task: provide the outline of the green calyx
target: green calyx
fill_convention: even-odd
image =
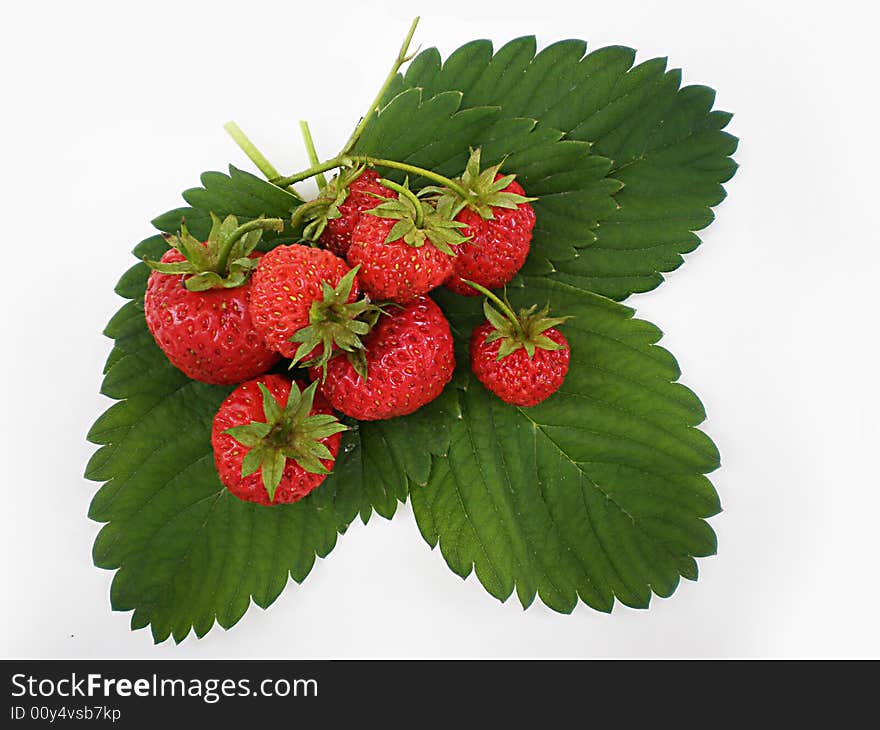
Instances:
[[[422,190],[422,194],[436,195],[437,205],[447,204],[456,216],[464,207],[469,207],[478,213],[484,219],[494,219],[493,208],[515,209],[520,205],[537,199],[509,192],[503,192],[515,179],[516,175],[507,175],[495,180],[504,162],[481,170],[481,150],[477,148],[470,151],[470,156],[464,172],[460,177],[453,179],[457,187],[466,191],[467,197],[463,198],[459,190],[438,186],[431,186]]]
[[[361,165],[357,167],[344,169],[334,178],[322,188],[319,197],[302,205],[297,207],[293,214],[291,222],[294,231],[302,230],[300,235],[303,240],[314,242],[318,240],[325,229],[329,220],[337,219],[342,216],[339,208],[348,198],[350,185],[361,175],[366,166]]]
[[[366,361],[362,337],[368,334],[382,313],[382,309],[376,305],[366,296],[354,302],[349,302],[355,276],[360,267],[356,266],[343,277],[335,288],[322,281],[323,298],[312,303],[309,314],[309,325],[299,330],[289,340],[299,344],[290,367],[300,364],[308,367],[319,366],[323,371],[323,378],[326,378],[327,364],[332,357],[340,351],[348,353],[357,372],[366,380]],[[323,348],[318,356],[304,362],[305,358],[319,346]]]
[[[536,305],[522,309],[516,314],[506,297],[502,299],[481,285],[462,279],[465,283],[486,296],[483,309],[487,319],[494,329],[486,337],[486,343],[501,340],[496,360],[500,360],[521,348],[525,349],[529,359],[533,358],[537,349],[554,351],[564,348],[544,334],[549,329],[567,321],[571,317],[549,317],[549,305],[538,311]]]
[[[164,274],[175,275],[187,275],[184,286],[191,291],[200,291],[223,288],[233,288],[243,285],[256,265],[256,261],[249,257],[259,242],[264,230],[283,232],[284,223],[281,219],[261,217],[241,225],[235,216],[230,215],[221,221],[215,214],[211,213],[212,227],[206,244],[193,237],[182,223],[179,235],[166,237],[168,244],[182,255],[186,260],[179,262],[144,261],[150,268]]]
[[[466,228],[466,224],[454,221],[451,202],[442,200],[435,205],[418,197],[409,189],[408,180],[402,185],[383,178],[380,183],[398,193],[398,197],[386,200],[367,213],[378,217],[397,220],[386,238],[385,243],[390,243],[402,239],[408,245],[418,248],[429,242],[437,249],[451,256],[455,255],[454,247],[469,241],[468,237],[463,236],[458,229]]]
[[[321,440],[349,429],[330,414],[320,414],[310,415],[317,386],[317,380],[301,392],[296,383],[292,383],[286,406],[282,407],[262,382],[258,384],[262,394],[265,421],[254,421],[249,424],[233,427],[224,432],[249,449],[242,462],[242,477],[246,477],[261,469],[262,480],[271,502],[282,478],[287,459],[293,459],[303,470],[317,474],[326,474],[330,471],[322,464],[322,460],[332,459],[333,455]]]

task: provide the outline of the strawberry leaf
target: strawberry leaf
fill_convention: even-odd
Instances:
[[[301,201],[291,194],[249,173],[230,166],[228,175],[217,172],[205,172],[201,176],[202,187],[189,189],[183,193],[183,197],[190,206],[201,211],[211,211],[221,217],[234,215],[241,219],[256,218],[260,216],[288,218]],[[272,215],[268,215],[267,211],[275,211]]]
[[[722,184],[733,176],[737,165],[730,159],[738,140],[724,130],[732,115],[713,109],[715,91],[704,86],[681,87],[681,72],[667,69],[665,59],[654,59],[634,66],[635,50],[613,46],[586,53],[586,43],[577,39],[558,42],[538,52],[533,36],[514,40],[494,52],[490,41],[473,41],[456,50],[444,62],[435,48],[421,52],[385,94],[386,103],[417,87],[426,101],[455,89],[463,94],[459,110],[490,106],[500,109],[492,128],[480,132],[491,136],[499,126],[524,117],[539,121],[539,130],[560,130],[566,138],[591,145],[592,153],[609,162],[608,175],[625,186],[614,198],[620,208],[606,209],[598,216],[603,222],[589,239],[577,233],[584,221],[579,202],[562,190],[572,190],[577,168],[559,168],[549,177],[537,148],[518,154],[513,146],[501,172],[514,173],[529,195],[542,196],[535,204],[538,221],[534,241],[536,252],[526,264],[526,273],[543,274],[616,299],[655,288],[700,242],[695,233],[713,221],[712,209],[726,197]],[[505,153],[476,138],[468,141],[473,147],[483,143],[483,163],[499,162]],[[553,243],[561,235],[578,250],[578,255],[565,255]],[[431,141],[427,138],[410,142],[413,156],[431,156],[417,148]],[[462,171],[465,159],[462,153],[453,164],[453,175]],[[552,199],[546,198],[548,183],[558,191]],[[381,115],[369,126],[384,127]],[[387,136],[387,130],[367,130]]]
[[[538,595],[548,607],[570,613],[579,599],[598,610],[611,611],[615,598],[630,607],[648,607],[651,595],[670,596],[682,578],[697,579],[696,557],[714,554],[717,539],[705,519],[721,510],[716,492],[704,475],[719,466],[718,452],[707,436],[696,428],[706,415],[693,392],[676,382],[680,372],[671,354],[656,345],[661,333],[653,325],[631,318],[634,311],[591,293],[541,279],[527,279],[525,289],[510,289],[511,299],[522,304],[538,299],[576,316],[564,325],[574,363],[560,391],[536,408],[510,407],[491,394],[463,367],[459,371],[461,417],[451,422],[451,445],[446,458],[434,459],[428,485],[411,487],[412,506],[422,534],[432,547],[438,545],[451,570],[464,578],[474,571],[486,590],[503,601],[515,590],[524,608]],[[447,295],[442,300],[457,332],[467,332],[482,320],[479,302]]]
[[[398,504],[407,501],[410,483],[427,484],[433,456],[441,456],[446,453],[449,440],[449,424],[458,414],[457,395],[454,388],[448,387],[437,399],[409,416],[383,421],[351,423],[352,429],[342,434],[342,445],[333,471],[322,486],[312,494],[319,497],[325,486],[345,485],[345,495],[356,497],[356,507],[363,522],[367,524],[373,511],[388,520],[394,515]]]
[[[230,165],[228,174],[217,172],[204,172],[201,177],[202,187],[189,189],[183,193],[183,198],[191,205],[169,211],[155,218],[152,223],[159,231],[169,234],[176,234],[184,220],[188,230],[199,240],[207,240],[212,224],[211,213],[221,217],[235,215],[242,224],[256,219],[262,215],[288,220],[301,201],[289,193],[249,173]],[[264,231],[257,249],[265,251],[278,245],[296,242],[296,238],[288,225],[283,233]],[[143,254],[148,258],[156,258],[154,254]],[[159,257],[168,246],[159,249]],[[238,251],[232,258],[238,258]]]

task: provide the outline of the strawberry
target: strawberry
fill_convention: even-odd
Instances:
[[[470,361],[472,370],[484,386],[506,402],[518,406],[533,406],[543,401],[559,389],[569,368],[570,350],[566,337],[554,326],[565,321],[567,317],[548,318],[549,308],[536,312],[537,306],[514,313],[506,299],[502,300],[484,288],[469,282],[476,289],[489,297],[484,304],[484,311],[488,320],[473,330],[470,343]],[[497,305],[497,309],[492,306],[490,299]]]
[[[409,414],[436,398],[451,379],[455,364],[452,337],[448,323],[439,307],[429,297],[421,297],[404,307],[391,307],[388,314],[382,317],[364,341],[365,352],[347,356],[338,355],[329,361],[322,391],[332,406],[347,415],[360,420],[386,419]],[[318,378],[322,375],[318,368],[312,368],[312,378]],[[361,354],[364,359],[360,367],[356,361]]]
[[[319,357],[325,362],[337,348],[350,351],[360,346],[359,337],[369,331],[369,325],[360,319],[373,309],[366,298],[358,301],[359,291],[357,269],[350,269],[346,262],[328,251],[299,244],[276,247],[261,259],[254,274],[251,295],[251,311],[255,327],[263,335],[269,347],[286,357],[298,360]]]
[[[316,242],[339,257],[345,257],[350,246],[352,233],[364,211],[374,208],[391,192],[379,182],[380,177],[375,171],[362,166],[344,170],[324,187],[317,198],[301,205],[295,210],[292,223],[296,231],[302,226],[302,238],[307,241]]]
[[[452,273],[454,249],[466,240],[457,230],[465,225],[451,220],[449,206],[436,208],[429,203],[418,199],[406,185],[402,186],[387,180],[381,180],[382,184],[399,195],[364,212],[354,230],[347,258],[350,265],[360,265],[360,280],[365,291],[374,299],[389,300],[404,304],[411,302],[443,283]]]
[[[465,225],[460,232],[469,238],[468,243],[460,247],[454,262],[452,275],[444,282],[446,286],[456,293],[472,297],[478,293],[462,280],[471,280],[487,288],[498,288],[508,283],[520,269],[528,256],[535,219],[535,213],[523,189],[513,175],[500,175],[498,164],[480,172],[480,149],[472,151],[465,173],[454,181],[470,195],[465,201],[449,189],[431,187],[426,190],[440,195],[439,202],[448,201],[458,212],[454,220]]]
[[[387,197],[389,190],[379,183],[380,177],[374,170],[366,169],[348,185],[347,194],[341,203],[336,202],[336,211],[332,211],[327,217],[326,227],[319,237],[320,244],[338,256],[345,257],[350,247],[352,234],[364,211],[372,209],[380,202],[375,195]]]
[[[240,226],[232,215],[221,221],[212,215],[213,225],[207,242],[197,241],[183,225],[179,235],[168,239],[171,249],[158,261],[146,261],[153,270],[149,276],[144,301],[146,323],[156,342],[174,366],[192,379],[211,384],[233,384],[267,371],[279,360],[278,355],[269,348],[255,327],[250,312],[251,281],[249,275],[261,254],[253,251],[264,229],[283,230],[283,222],[276,219],[259,219]]]
[[[273,374],[259,377],[240,385],[223,402],[213,420],[211,440],[217,472],[222,483],[239,499],[266,505],[288,503],[300,500],[322,483],[331,470],[340,446],[341,434],[347,427],[339,423],[326,401],[316,390],[316,382],[303,390],[299,384],[285,377]]]

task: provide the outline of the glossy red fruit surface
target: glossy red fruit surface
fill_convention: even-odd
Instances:
[[[383,316],[365,340],[368,375],[366,382],[358,375],[345,355],[336,356],[328,364],[327,377],[321,388],[331,405],[337,410],[359,420],[373,420],[386,419],[409,414],[436,398],[450,381],[455,365],[452,337],[448,323],[439,307],[429,297],[422,297],[402,309],[390,307],[388,316]],[[313,378],[321,378],[321,370],[313,367],[311,374]]]
[[[454,219],[468,225],[460,231],[471,239],[460,246],[454,261],[452,274],[445,282],[446,286],[456,293],[473,297],[478,293],[461,280],[468,279],[491,289],[498,288],[508,283],[522,267],[528,255],[535,222],[534,210],[528,202],[519,204],[515,209],[492,207],[494,219],[485,220],[471,208],[465,208]],[[502,191],[524,195],[526,191],[514,180]]]
[[[360,265],[359,276],[363,289],[374,300],[389,300],[404,304],[411,302],[440,285],[449,277],[453,269],[453,257],[439,250],[429,241],[418,247],[409,245],[402,239],[385,244],[387,236],[398,221],[364,214],[354,231],[347,259],[351,266]]]
[[[378,182],[380,178],[379,174],[373,170],[367,169],[356,180],[349,185],[349,193],[344,203],[339,206],[340,218],[328,219],[326,227],[319,238],[321,245],[339,257],[345,258],[351,244],[352,234],[361,217],[363,211],[372,209],[383,202],[374,195],[387,196],[390,191]]]
[[[501,341],[486,342],[486,336],[495,329],[488,321],[473,330],[470,346],[470,358],[472,370],[483,385],[507,403],[520,406],[533,406],[543,401],[559,389],[563,382],[569,367],[570,349],[567,340],[559,330],[551,328],[542,333],[564,349],[556,350],[536,349],[533,357],[529,358],[525,348],[517,349],[500,360],[496,360]]]
[[[238,442],[230,435],[223,433],[227,429],[265,420],[262,396],[257,383],[263,383],[283,408],[286,403],[291,388],[300,386],[284,376],[271,374],[251,380],[239,386],[224,400],[213,420],[211,440],[216,468],[221,482],[237,497],[245,501],[254,502],[264,505],[290,503],[303,498],[322,483],[327,475],[308,472],[292,459],[287,459],[282,478],[271,501],[263,483],[260,469],[246,477],[241,476],[242,462],[249,449]],[[341,441],[341,434],[335,434],[321,440],[335,458],[321,461],[328,470],[332,469]],[[309,415],[321,413],[332,414],[332,410],[327,402],[321,395],[317,394]]]
[[[252,288],[250,300],[251,314],[255,326],[270,347],[289,359],[295,356],[299,344],[289,341],[295,333],[309,324],[309,314],[312,303],[323,299],[322,282],[326,282],[335,288],[350,269],[346,262],[328,251],[299,244],[279,246],[264,255],[252,277]],[[349,298],[350,302],[356,300],[360,294],[358,277],[355,278]]]
[[[192,379],[211,384],[233,384],[256,376],[271,368],[279,359],[278,354],[269,348],[253,323],[249,304],[252,284],[250,280],[240,287],[193,292],[184,287],[185,276],[164,274],[154,271],[149,276],[144,302],[145,317],[150,332],[171,363]],[[176,250],[168,250],[160,261],[167,263],[185,261],[184,257]]]

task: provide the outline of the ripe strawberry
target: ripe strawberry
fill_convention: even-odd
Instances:
[[[465,224],[461,234],[469,237],[469,241],[458,250],[451,275],[444,284],[460,295],[473,296],[478,293],[462,281],[466,278],[488,288],[498,288],[508,283],[520,269],[528,256],[535,219],[535,213],[523,189],[512,174],[504,176],[499,173],[500,164],[480,172],[480,149],[472,151],[464,174],[455,181],[472,195],[464,201],[455,192],[442,188],[428,189],[441,194],[440,201],[448,200],[455,210],[460,210],[455,217],[456,221]]]
[[[390,191],[379,182],[380,177],[374,170],[358,167],[344,170],[324,187],[316,199],[300,205],[294,212],[292,223],[294,230],[302,229],[301,239],[316,242],[339,257],[345,258],[350,246],[352,233],[364,211],[377,207],[382,198],[390,196]]]
[[[350,265],[360,265],[360,280],[365,291],[374,299],[390,300],[405,304],[413,301],[441,284],[452,272],[454,249],[467,240],[456,230],[464,225],[451,220],[449,206],[436,208],[430,204],[417,198],[408,188],[383,179],[383,185],[400,194],[396,197],[380,204],[363,214],[354,230],[347,258]]]
[[[345,257],[350,247],[352,234],[364,211],[374,208],[382,201],[374,195],[388,197],[389,190],[379,183],[380,175],[373,170],[367,168],[349,184],[343,202],[336,204],[336,211],[331,210],[327,217],[326,227],[319,237],[320,244],[338,256]]]
[[[299,244],[276,247],[261,259],[254,274],[251,296],[251,311],[255,327],[262,334],[270,348],[289,358],[299,360],[315,357],[328,359],[336,347],[348,351],[360,346],[359,336],[369,331],[369,325],[358,319],[373,308],[367,300],[356,301],[360,292],[357,271],[349,268],[346,262],[328,251]]]
[[[559,389],[569,368],[570,350],[567,340],[555,326],[565,321],[568,317],[548,318],[549,308],[536,312],[537,306],[522,310],[516,316],[506,300],[502,301],[489,291],[478,288],[499,306],[500,312],[486,299],[484,310],[488,320],[472,332],[470,347],[471,368],[482,384],[507,403],[519,406],[533,406],[543,401]]]
[[[183,225],[179,236],[168,238],[172,249],[166,252],[159,262],[146,261],[153,270],[149,277],[144,300],[145,320],[152,335],[172,364],[193,379],[210,384],[233,384],[267,371],[280,358],[267,345],[253,324],[250,312],[251,281],[248,275],[261,254],[253,252],[264,228],[282,230],[283,222],[276,219],[260,219],[240,226],[232,215],[221,222],[212,216],[214,223],[208,241],[203,243],[192,237]]]
[[[304,497],[322,483],[331,470],[340,446],[341,434],[347,427],[339,423],[326,401],[316,390],[316,383],[303,390],[298,383],[280,375],[265,375],[238,386],[223,402],[213,420],[211,439],[217,471],[221,482],[239,499],[266,505],[295,502]]]
[[[372,331],[364,340],[364,360],[358,365],[357,360],[361,353],[348,356],[335,356],[328,364],[322,391],[332,406],[347,415],[360,420],[386,419],[409,414],[436,398],[451,379],[455,364],[452,337],[448,323],[439,307],[429,297],[421,297],[403,308],[391,307],[387,316],[381,317]],[[321,378],[320,370],[313,367],[311,374],[313,378]],[[367,377],[361,376],[365,369]]]

